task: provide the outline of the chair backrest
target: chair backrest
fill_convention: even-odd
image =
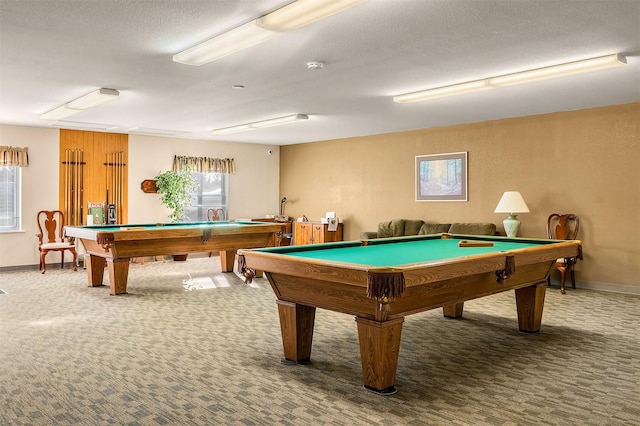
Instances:
[[[64,213],[59,210],[48,211],[44,210],[37,213],[37,221],[39,232],[38,237],[40,241],[40,244],[60,242],[64,240]]]
[[[575,240],[577,237],[579,229],[579,217],[574,214],[563,214],[553,213],[548,217],[547,224],[547,235],[549,239],[566,240]]]
[[[225,213],[223,209],[221,208],[214,209],[212,208],[207,210],[207,220],[210,221],[224,221],[225,219]]]

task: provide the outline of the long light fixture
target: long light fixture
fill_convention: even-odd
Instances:
[[[173,61],[188,65],[199,66],[232,54],[273,38],[285,32],[294,30],[350,8],[368,0],[298,0],[261,17],[239,26],[187,49],[173,56]]]
[[[457,84],[431,89],[396,96],[392,99],[397,103],[408,103],[443,97],[489,89],[491,88],[486,80],[478,80],[480,81],[475,81]]]
[[[257,25],[257,21],[254,20],[185,50],[173,56],[173,61],[188,65],[199,66],[213,61],[245,49],[270,39],[280,34],[266,29]]]
[[[257,25],[272,31],[283,32],[291,31],[297,29],[333,15],[365,2],[366,0],[297,0],[283,7],[261,17],[257,21]]]
[[[472,92],[494,88],[537,81],[547,79],[623,66],[627,63],[625,56],[618,54],[604,56],[540,68],[468,82],[414,92],[396,96],[392,99],[398,103],[416,102],[440,97]]]
[[[101,88],[88,94],[69,102],[41,115],[40,119],[55,120],[60,120],[80,112],[83,110],[90,108],[111,100],[118,98],[119,94],[118,90],[106,88]]]
[[[266,120],[254,122],[218,129],[211,131],[215,135],[225,135],[262,128],[278,126],[307,120],[310,117],[306,114],[295,114]]]

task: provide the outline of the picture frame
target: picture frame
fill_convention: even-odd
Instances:
[[[463,201],[468,201],[468,177],[467,152],[455,152],[449,153],[426,155],[420,155],[415,157],[415,201],[420,202]]]
[[[93,225],[105,225],[105,202],[88,202],[88,209],[89,215],[91,215],[93,219]]]

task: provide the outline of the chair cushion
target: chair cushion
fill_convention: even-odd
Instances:
[[[54,243],[46,243],[41,245],[39,249],[50,250],[69,248],[75,247],[75,245],[67,242],[58,242]]]
[[[496,225],[492,223],[479,223],[453,223],[450,228],[448,232],[455,234],[482,235],[495,235],[496,231]]]
[[[426,235],[444,233],[450,232],[449,231],[451,224],[429,223],[425,222],[419,230],[418,235]]]
[[[393,237],[404,236],[404,232],[405,220],[401,219],[396,219],[388,222],[383,222],[379,223],[378,230],[378,237],[381,238]]]

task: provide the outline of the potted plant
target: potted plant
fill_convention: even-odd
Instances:
[[[157,192],[161,197],[161,203],[174,211],[169,216],[172,222],[179,222],[184,220],[186,208],[191,205],[191,191],[195,188],[197,184],[188,171],[176,171],[170,170],[158,174],[155,178],[156,182]],[[188,254],[172,254],[174,261],[186,261]]]
[[[161,203],[167,207],[173,210],[169,217],[172,222],[179,222],[185,219],[185,209],[191,205],[191,192],[197,185],[196,181],[191,176],[190,172],[186,171],[176,171],[170,170],[160,173],[155,177],[157,189],[157,193],[161,195]]]

